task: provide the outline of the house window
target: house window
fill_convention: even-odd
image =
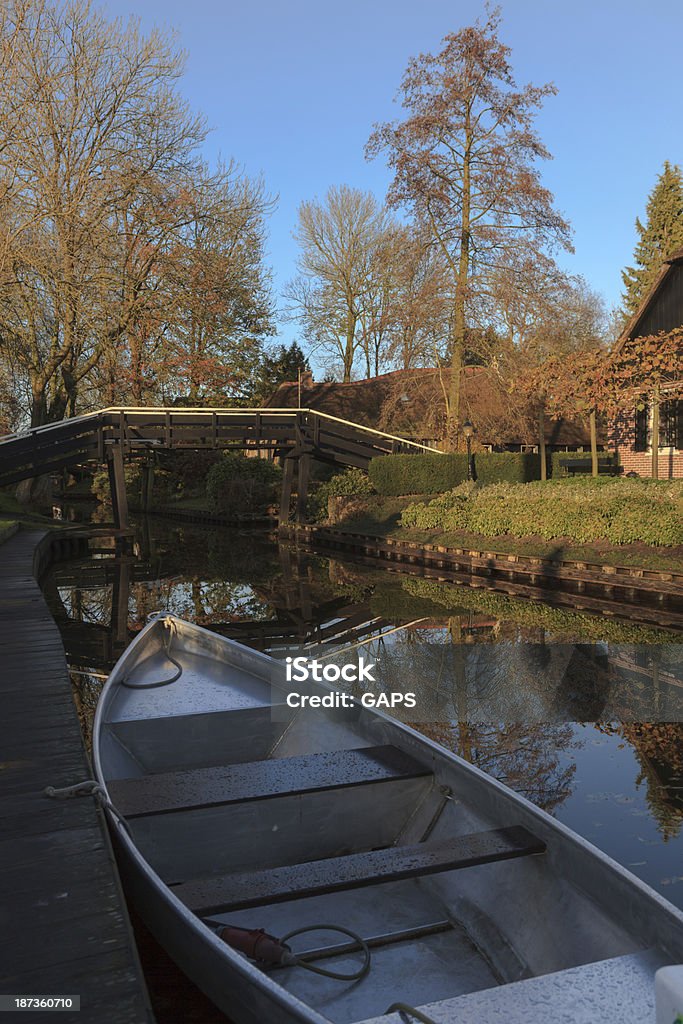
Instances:
[[[670,447],[683,449],[683,401],[679,399],[672,399],[660,403],[660,432],[659,443],[660,447]]]
[[[635,431],[634,450],[638,452],[643,452],[648,449],[649,433],[649,426],[650,410],[647,402],[642,409],[636,408],[635,413]]]

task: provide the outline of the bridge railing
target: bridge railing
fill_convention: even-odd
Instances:
[[[264,440],[297,440],[297,431],[313,431],[311,437],[317,441],[319,430],[330,436],[349,436],[385,451],[393,447],[406,451],[436,452],[440,454],[439,450],[402,437],[311,409],[281,408],[226,408],[140,407],[108,407],[99,412],[108,428],[116,434],[116,440],[132,444],[138,442],[161,441],[171,446],[192,443],[203,438],[219,442],[251,437]]]
[[[385,432],[310,409],[282,409],[264,408],[246,409],[162,407],[109,407],[98,411],[0,438],[0,486],[88,461],[104,462],[111,446],[118,446],[124,453],[147,448],[173,449],[178,448],[259,448],[285,455],[311,454],[335,464],[366,467],[373,457],[394,452],[440,452],[434,448]]]
[[[101,421],[99,412],[32,429],[24,433],[11,435],[0,438],[0,486],[12,484],[33,476],[55,472],[67,466],[99,458],[103,461],[104,455],[100,456],[101,442]]]

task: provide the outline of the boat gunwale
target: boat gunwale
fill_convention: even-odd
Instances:
[[[334,1024],[330,1020],[299,999],[219,938],[198,916],[188,909],[161,878],[141,853],[119,818],[105,804],[105,810],[110,824],[115,830],[117,840],[135,863],[145,880],[175,911],[201,942],[207,944],[250,983],[268,991],[270,996],[292,1013],[298,1014],[302,1024]],[[149,621],[118,659],[100,695],[93,724],[93,765],[96,777],[110,800],[110,795],[102,767],[100,752],[100,737],[102,726],[106,724],[105,713],[120,683],[119,676],[122,668],[134,651],[150,633],[159,628],[165,618],[176,620],[216,639],[217,635],[209,630],[170,614],[157,616]],[[272,658],[254,650],[255,659],[270,663]],[[243,645],[229,638],[219,637],[220,640],[242,649]]]
[[[681,933],[680,942],[683,947],[683,912],[632,872],[582,836],[519,793],[412,727],[378,709],[363,708],[360,713],[368,721],[378,718],[405,735],[409,748],[431,751],[435,762],[445,762],[503,801],[516,806],[541,826],[541,837],[547,844],[546,856],[554,854],[555,838],[561,851],[562,841],[616,876],[622,885],[636,890],[642,900],[655,904],[658,910],[669,918],[672,929],[677,925]],[[250,983],[264,990],[277,1002],[305,1024],[332,1024],[331,1020],[298,998],[226,944],[183,903],[153,869],[115,814],[107,809],[107,816],[126,852],[133,859],[144,878],[203,942],[207,943]],[[206,637],[228,649],[235,647],[243,654],[245,645],[169,613],[154,617],[141,631],[117,661],[100,695],[93,726],[93,763],[97,780],[109,796],[100,756],[100,733],[106,721],[105,714],[120,682],[119,677],[122,667],[149,634],[163,625],[164,620],[176,621],[185,629]],[[583,887],[577,877],[572,877],[568,883],[581,892],[606,914],[610,913],[589,889]],[[250,660],[270,669],[277,660],[262,652],[247,648]],[[312,684],[318,689],[334,693],[334,687],[323,681]],[[265,681],[284,690],[285,686],[269,673]],[[662,940],[661,950],[669,955],[666,942]]]

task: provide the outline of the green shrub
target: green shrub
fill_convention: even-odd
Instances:
[[[225,452],[209,471],[206,481],[206,492],[210,510],[217,514],[236,514],[262,511],[276,499],[281,471],[279,467],[269,460],[247,457],[241,453]]]
[[[176,495],[185,497],[192,496],[204,496],[206,488],[206,483],[208,475],[213,466],[220,462],[223,457],[222,451],[210,450],[174,450],[165,454],[163,461],[164,469],[168,472],[171,489]]]
[[[446,530],[453,530],[465,528],[469,498],[477,488],[473,482],[465,481],[454,489],[441,495],[427,503],[415,503],[406,507],[402,514],[401,521],[401,526],[412,526],[420,528],[440,528]]]
[[[368,495],[376,493],[375,488],[364,471],[354,467],[350,467],[336,474],[329,479],[319,484],[309,499],[308,510],[309,516],[317,521],[323,521],[327,518],[328,502],[329,497],[356,495]]]
[[[449,490],[467,478],[467,456],[463,453],[434,454],[426,453],[419,455],[392,455],[382,456],[371,460],[369,468],[369,477],[378,492],[383,495],[394,495],[441,493]]]
[[[415,503],[404,509],[400,525],[425,529],[466,530],[490,537],[510,534],[518,537],[537,535],[549,540],[562,537],[582,543],[604,540],[617,545],[641,542],[654,546],[675,546],[683,543],[683,481],[653,481],[636,479],[590,478],[520,485],[504,483],[472,488],[469,494],[461,486],[425,504]]]
[[[427,453],[420,455],[392,455],[379,457],[371,461],[369,469],[370,478],[380,494],[389,495],[444,493],[467,479],[467,453],[449,453],[441,455]],[[473,456],[474,479],[485,484],[507,481],[523,483],[540,478],[540,456],[533,453],[494,453],[480,452]]]
[[[540,454],[523,452],[505,453],[493,453],[479,452],[474,457],[474,474],[477,481],[483,484],[503,482],[518,483],[524,483],[540,479]]]

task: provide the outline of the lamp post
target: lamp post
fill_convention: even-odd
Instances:
[[[467,449],[467,480],[470,481],[473,479],[472,463],[471,447],[471,443],[473,432],[473,424],[467,419],[463,425],[463,431],[466,439]]]

